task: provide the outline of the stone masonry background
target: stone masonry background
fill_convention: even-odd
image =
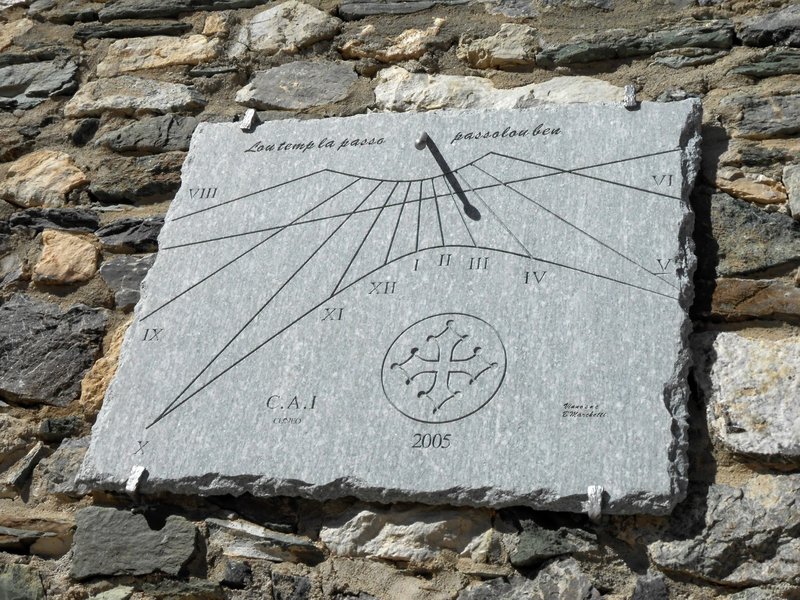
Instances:
[[[418,599],[698,599],[763,600],[800,598],[800,98],[800,5],[780,0],[489,0],[468,2],[329,0],[270,2],[259,0],[0,0],[0,598],[5,599]],[[693,196],[699,265],[695,278],[689,493],[670,517],[608,516],[593,524],[586,516],[519,509],[500,510],[239,497],[142,497],[89,493],[74,482],[142,280],[158,249],[157,237],[196,123],[235,120],[250,106],[265,120],[458,107],[529,106],[539,101],[621,101],[625,84],[635,84],[639,100],[703,99],[703,166]]]

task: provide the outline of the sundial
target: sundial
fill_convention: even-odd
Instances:
[[[368,500],[499,506],[519,504],[569,511],[585,511],[589,489],[602,490],[602,511],[666,513],[680,498],[685,482],[686,310],[691,298],[691,216],[687,200],[697,161],[699,104],[689,101],[662,105],[645,102],[636,112],[612,105],[541,106],[525,110],[376,114],[337,119],[268,122],[247,133],[236,124],[203,124],[197,130],[159,240],[160,248],[125,340],[118,369],[95,428],[81,478],[97,488],[122,490],[134,475],[139,491],[214,494],[292,495],[324,499],[352,495]]]

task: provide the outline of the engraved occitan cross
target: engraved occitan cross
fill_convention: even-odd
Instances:
[[[430,374],[434,375],[432,385],[426,390],[422,390],[416,395],[420,398],[428,398],[434,404],[432,412],[436,413],[451,399],[461,394],[464,386],[456,386],[461,389],[454,389],[452,383],[454,376],[465,376],[467,385],[471,385],[487,371],[496,367],[498,363],[490,363],[481,356],[481,348],[477,346],[473,348],[471,354],[463,358],[455,357],[459,346],[467,340],[470,335],[460,334],[454,329],[454,320],[448,320],[445,329],[438,334],[429,336],[426,341],[436,343],[437,348],[436,357],[428,358],[421,355],[418,348],[412,348],[409,357],[402,363],[393,363],[390,368],[402,370],[406,376],[406,385],[410,385],[419,375]]]

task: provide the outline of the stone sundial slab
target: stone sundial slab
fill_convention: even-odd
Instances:
[[[668,512],[682,496],[686,481],[687,315],[694,264],[688,196],[697,166],[700,113],[699,102],[645,103],[636,112],[612,105],[547,105],[517,111],[455,111],[415,114],[375,114],[337,119],[269,122],[246,134],[235,124],[203,124],[196,130],[182,174],[182,185],[166,216],[157,259],[147,277],[80,476],[93,487],[120,491],[137,468],[146,470],[138,482],[140,492],[287,495],[324,499],[350,495],[374,502],[409,501],[461,505],[520,505],[582,512],[590,485],[602,488],[604,513]]]

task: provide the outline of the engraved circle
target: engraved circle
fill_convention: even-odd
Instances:
[[[403,415],[417,422],[436,424],[458,421],[475,413],[488,404],[500,389],[506,373],[507,359],[505,347],[498,333],[489,323],[478,317],[463,313],[442,313],[424,318],[407,327],[391,344],[384,357],[381,374],[383,390],[388,402]]]

